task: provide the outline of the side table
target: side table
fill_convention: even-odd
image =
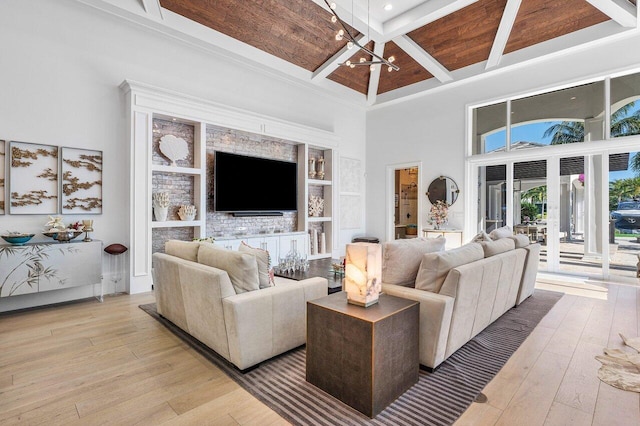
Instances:
[[[339,292],[307,303],[306,380],[364,414],[373,418],[419,380],[419,357],[418,352],[419,302],[382,294],[378,303],[366,308],[348,304],[345,292]]]

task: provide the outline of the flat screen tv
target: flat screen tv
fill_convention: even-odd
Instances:
[[[214,159],[214,211],[255,215],[266,214],[274,214],[297,210],[297,163],[261,158],[216,151]]]

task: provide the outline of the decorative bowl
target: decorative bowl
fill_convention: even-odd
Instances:
[[[13,245],[22,245],[29,241],[32,237],[33,238],[35,234],[13,234],[9,235],[4,235],[0,237],[5,240],[7,242]]]
[[[63,231],[51,231],[43,232],[43,235],[54,239],[60,242],[68,242],[72,240],[82,234],[83,234],[83,231],[76,231],[72,230],[70,231],[67,230]]]

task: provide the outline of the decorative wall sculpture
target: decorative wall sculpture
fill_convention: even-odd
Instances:
[[[5,157],[6,149],[6,140],[0,140],[0,215],[5,213],[5,165],[6,155]]]
[[[9,186],[10,190],[9,205],[9,213],[14,214],[54,214],[58,212],[58,147],[53,146],[11,141],[10,145]]]
[[[78,213],[91,214],[102,214],[102,152],[100,151],[63,147],[61,152],[62,194],[62,214]]]

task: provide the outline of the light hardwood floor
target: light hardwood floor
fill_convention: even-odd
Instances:
[[[154,302],[153,293],[107,297],[104,303],[89,301],[13,314],[0,314],[0,424],[92,425],[96,424],[241,425],[278,425],[287,423],[138,308],[139,304]],[[600,382],[595,374],[601,364],[593,358],[605,347],[624,347],[617,333],[638,336],[640,289],[631,286],[609,285],[571,285],[567,287],[548,281],[537,284],[541,288],[569,291],[543,320],[484,391],[489,401],[483,404],[474,403],[455,425],[640,425],[640,394],[619,390]]]

